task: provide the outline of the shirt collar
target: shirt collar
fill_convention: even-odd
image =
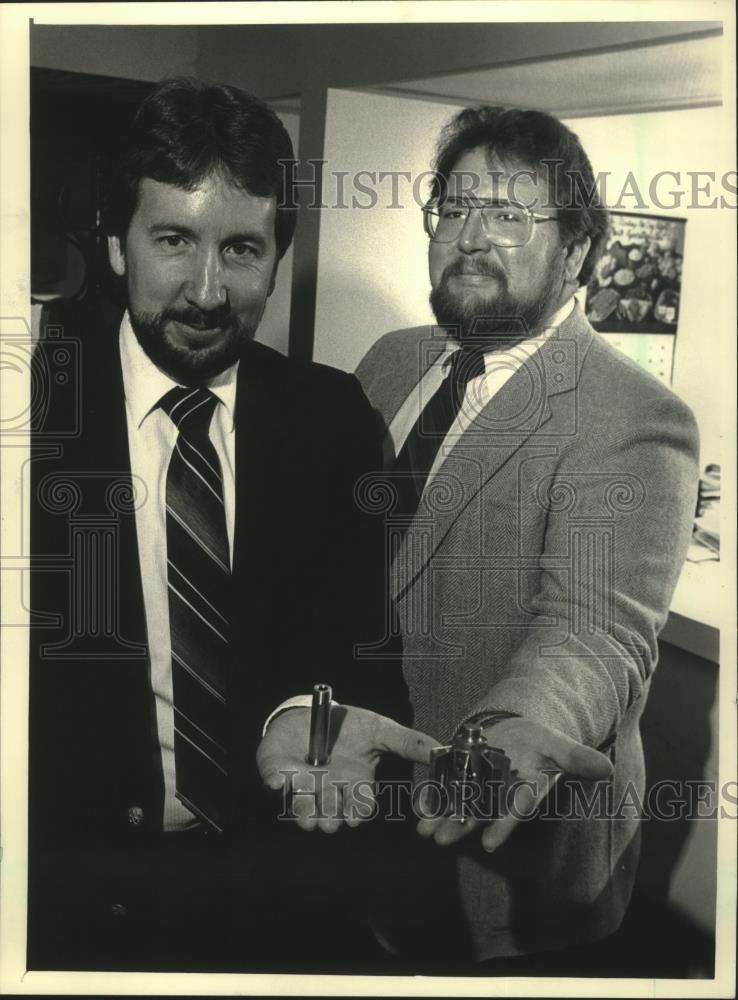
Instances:
[[[569,299],[548,319],[544,331],[554,329],[560,326],[570,315],[574,309],[576,300],[574,295],[571,295]]]
[[[120,326],[120,352],[126,404],[137,429],[156,407],[163,396],[172,388],[179,384],[158,368],[144,352],[131,326],[127,310]],[[224,406],[228,417],[226,431],[233,432],[234,422],[237,376],[239,362],[237,362],[204,384]]]

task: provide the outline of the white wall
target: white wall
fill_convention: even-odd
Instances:
[[[378,185],[381,198],[375,208],[330,207],[322,211],[320,237],[314,352],[314,359],[352,371],[371,344],[388,330],[433,321],[428,304],[429,289],[426,264],[426,243],[421,214],[406,186],[400,189],[402,208],[392,208],[391,181]],[[326,114],[325,173],[347,171],[345,200],[350,206],[353,194],[362,205],[369,199],[348,183],[359,171],[410,171],[414,179],[429,168],[433,148],[440,126],[456,109],[430,102],[330,89]],[[332,197],[331,184],[324,174],[324,203],[332,207],[338,199]]]
[[[731,315],[734,307],[735,211],[728,209],[676,207],[672,209],[655,206],[644,211],[686,219],[684,267],[672,387],[692,407],[701,431],[703,465],[720,460],[720,440],[726,429],[721,428],[719,390],[724,358],[730,357],[735,331]],[[566,123],[578,134],[596,170],[609,170],[608,195],[611,208],[622,190],[628,173],[631,169],[647,203],[649,180],[662,170],[682,173],[682,185],[667,176],[659,184],[659,202],[669,204],[668,190],[684,189],[684,205],[692,201],[688,171],[713,171],[719,176],[732,167],[730,143],[731,129],[727,128],[724,107],[570,120]],[[624,198],[621,207],[627,211],[638,208],[633,198]],[[708,204],[713,199],[700,194],[698,204]]]
[[[426,245],[419,208],[414,204],[409,186],[401,188],[403,209],[391,208],[392,194],[389,180],[378,186],[379,200],[375,208],[330,208],[322,210],[315,345],[315,359],[352,371],[371,344],[387,330],[433,321],[427,301]],[[682,307],[677,337],[673,387],[695,410],[703,439],[703,464],[719,460],[720,429],[717,384],[721,368],[720,355],[732,338],[731,314],[735,211],[652,207],[648,212],[687,218]],[[609,171],[608,195],[617,198],[630,169],[648,201],[649,179],[660,170],[711,170],[719,174],[731,167],[728,143],[731,131],[722,108],[709,108],[571,120],[567,123],[579,134],[596,171]],[[450,105],[367,93],[330,90],[326,126],[326,171],[347,171],[344,201],[350,204],[352,193],[364,204],[369,200],[348,182],[357,171],[410,171],[414,177],[429,168],[439,129],[458,109]],[[324,181],[324,203],[335,205],[335,182]],[[659,188],[660,200],[668,204],[668,181]],[[632,197],[619,206],[628,211],[636,207]]]

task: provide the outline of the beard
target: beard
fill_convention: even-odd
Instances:
[[[511,294],[506,273],[494,263],[482,258],[471,258],[450,263],[444,270],[438,285],[430,292],[430,304],[439,325],[448,328],[449,335],[463,345],[473,345],[489,350],[506,350],[538,334],[555,308],[562,288],[563,263],[554,257],[545,276],[541,293],[535,300],[523,301]],[[499,289],[493,294],[468,294],[466,298],[453,292],[449,286],[449,279],[456,275],[472,273],[490,276],[496,280]]]
[[[228,303],[218,309],[206,312],[192,306],[179,309],[169,308],[157,314],[129,312],[131,325],[141,347],[155,365],[176,381],[186,386],[199,386],[233,365],[239,358],[244,345],[254,337],[259,322],[246,323],[233,313]],[[199,331],[218,331],[216,339],[198,344],[181,343],[167,331],[167,324],[173,321],[179,322]]]

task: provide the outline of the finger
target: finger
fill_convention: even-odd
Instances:
[[[317,825],[320,830],[326,833],[333,833],[337,831],[343,822],[342,809],[342,800],[340,783],[330,780],[326,775],[321,784],[321,790],[318,802],[318,810],[319,816]]]
[[[285,766],[283,757],[280,761],[273,756],[269,757],[265,757],[257,762],[264,786],[274,790],[281,790],[287,786],[292,775],[296,773],[293,769]]]
[[[316,803],[313,797],[305,795],[294,798],[292,802],[292,812],[298,826],[305,831],[313,831],[317,827],[319,816]]]
[[[454,844],[475,831],[479,829],[480,824],[479,821],[472,818],[466,818],[462,821],[448,817],[441,821],[434,834],[435,842],[440,846],[448,846]]]
[[[358,826],[363,822],[371,819],[376,815],[377,807],[374,789],[374,783],[368,780],[358,780],[350,783],[343,791],[343,812],[347,825],[352,828]]]
[[[488,825],[483,832],[481,840],[484,850],[490,853],[497,849],[505,842],[515,829],[520,821],[515,815],[509,814]]]
[[[553,783],[548,775],[541,773],[536,781],[524,781],[513,783],[508,790],[505,803],[506,814],[486,826],[481,838],[483,848],[489,852],[496,850],[506,841],[520,822],[529,819],[534,815],[539,804],[545,796]]]
[[[277,771],[272,771],[262,776],[263,782],[265,786],[276,791],[281,790],[285,785],[284,775]]]
[[[296,771],[292,780],[291,810],[298,826],[307,831],[312,831],[318,826],[319,812],[315,792],[315,785],[309,783],[309,778],[304,775],[300,777]]]
[[[417,798],[416,815],[420,818],[416,829],[420,836],[427,838],[434,837],[444,824],[449,811],[450,801],[447,789],[433,781],[427,781],[420,786],[420,792]]]
[[[419,835],[427,839],[433,838],[441,847],[454,843],[470,833],[479,826],[479,822],[469,817],[465,817],[464,822],[460,821],[461,812],[446,814],[449,803],[447,798],[438,795],[436,786],[426,785],[422,790],[418,799],[418,810],[421,817],[416,828]]]
[[[443,821],[443,818],[433,818],[431,819],[423,819],[419,820],[416,829],[419,835],[427,839],[433,837]]]
[[[430,760],[430,750],[441,745],[438,740],[422,732],[403,726],[391,719],[381,716],[377,731],[377,742],[387,751],[395,754],[406,760],[421,764],[428,764]]]
[[[422,784],[416,802],[416,815],[420,818],[417,827],[417,832],[424,837],[431,837],[445,817],[448,807],[448,798],[439,784],[435,782],[430,781]]]

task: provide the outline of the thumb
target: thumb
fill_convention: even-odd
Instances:
[[[609,758],[596,749],[581,744],[562,734],[551,734],[552,736],[548,754],[561,769],[570,775],[593,780],[611,778],[613,771],[613,766]]]
[[[376,734],[377,744],[384,750],[412,762],[422,764],[429,764],[431,749],[441,745],[438,740],[422,732],[404,726],[386,717],[380,716]]]

